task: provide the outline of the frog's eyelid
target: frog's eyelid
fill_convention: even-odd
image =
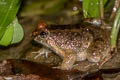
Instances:
[[[50,35],[50,31],[48,31],[48,35]]]
[[[50,34],[50,31],[48,31],[48,34],[46,38],[47,40]]]
[[[40,37],[42,39],[48,39],[48,38],[50,34],[50,33],[51,32],[47,31],[48,34],[47,35],[45,38],[41,37],[41,35],[37,36]]]

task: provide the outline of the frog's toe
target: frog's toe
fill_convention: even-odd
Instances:
[[[61,69],[61,67],[59,66],[56,66],[51,68],[55,69]]]
[[[74,67],[68,64],[66,65],[62,66],[64,65],[60,66],[61,71],[62,70],[70,70]]]
[[[33,52],[33,53],[40,53],[39,54],[35,56],[34,59],[36,59],[40,56],[45,55],[46,58],[48,58],[48,53],[40,52],[41,53],[38,52],[40,51],[36,52]]]
[[[110,55],[108,56],[107,57],[103,59],[103,61],[99,63],[99,69],[102,68],[103,65],[113,57]]]
[[[48,58],[48,53],[52,52],[51,51],[47,49],[43,48],[41,49],[36,52],[31,52],[33,53],[37,53],[39,54],[35,56],[34,59],[36,59],[40,56],[45,55],[46,58]]]

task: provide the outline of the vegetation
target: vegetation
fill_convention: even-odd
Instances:
[[[15,44],[14,43],[20,42],[20,41],[23,37],[23,32],[22,28],[18,22],[16,16],[17,13],[21,3],[21,0],[0,0],[0,45],[7,46],[11,44]]]
[[[0,45],[4,46],[8,46],[8,45],[17,43],[21,41],[24,35],[23,30],[17,19],[16,15],[19,9],[22,2],[22,0],[0,0]],[[114,2],[113,4],[114,0],[82,0],[83,2],[82,1],[83,6],[82,11],[85,19],[86,18],[101,18],[102,20],[104,19],[104,15],[105,13],[110,11],[112,5],[113,8]],[[46,1],[40,0],[36,0],[36,3],[34,3],[31,5],[25,7],[24,10],[26,10],[33,9],[35,14],[49,14],[56,13],[61,10],[64,4],[70,0],[44,0]],[[119,27],[120,23],[119,24],[120,17],[119,12],[120,14],[120,7],[118,11],[117,12],[117,16],[116,14],[115,20],[113,25],[113,29],[111,33],[111,44],[112,48],[115,48],[116,46],[117,36],[119,31]],[[30,11],[26,12],[30,15],[32,15],[32,12],[28,12]],[[39,8],[39,11],[36,11],[36,8]],[[79,12],[78,10],[77,14]],[[43,7],[44,5],[44,9]]]

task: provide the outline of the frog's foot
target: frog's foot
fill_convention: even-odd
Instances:
[[[111,28],[112,28],[110,24],[108,24],[103,21],[103,23],[100,27],[103,29],[111,30]]]
[[[81,61],[76,63],[73,67],[73,69],[80,70],[78,71],[88,72],[89,71],[90,72],[99,70],[98,69],[98,65],[97,67],[96,63],[92,63],[86,60],[87,61]]]
[[[99,69],[101,69],[104,64],[114,56],[110,55],[106,57],[103,61],[98,64],[99,65]]]
[[[69,70],[73,68],[73,64],[75,63],[76,59],[76,54],[71,51],[67,52],[60,66],[60,69],[65,70]]]
[[[48,58],[48,53],[51,53],[51,51],[45,48],[42,48],[36,52],[31,52],[34,53],[40,53],[33,58],[36,59],[40,56],[43,55],[45,55],[46,58]]]
[[[56,66],[51,68],[55,69],[61,69],[61,67],[59,66]]]
[[[117,49],[115,48],[111,50],[110,54],[109,54],[104,58],[103,63],[102,61],[99,65],[99,69],[108,61],[117,54]]]

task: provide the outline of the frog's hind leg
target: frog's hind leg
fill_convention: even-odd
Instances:
[[[48,58],[48,53],[50,53],[52,52],[48,49],[44,47],[39,50],[35,52],[31,52],[33,53],[37,53],[39,54],[35,56],[34,59],[36,59],[42,55],[45,55],[46,58]]]
[[[104,64],[110,59],[113,57],[110,55],[106,57],[103,61],[104,62],[100,62],[99,65],[99,69],[101,69]]]
[[[76,54],[71,50],[68,51],[67,50],[64,58],[61,64],[60,68],[63,70],[68,70],[72,69],[73,66],[76,60]]]
[[[99,65],[99,69],[101,69],[104,64],[117,54],[117,49],[114,49],[110,51],[108,55],[104,58],[103,62],[100,62]]]

